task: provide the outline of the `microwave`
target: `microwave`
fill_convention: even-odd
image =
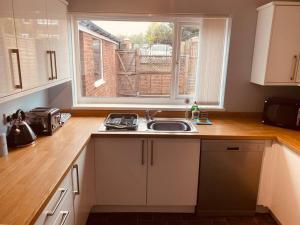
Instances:
[[[273,98],[275,97],[265,100],[264,106],[263,117],[262,122],[266,124],[282,127],[293,129],[300,130],[300,100],[291,99],[279,98]]]

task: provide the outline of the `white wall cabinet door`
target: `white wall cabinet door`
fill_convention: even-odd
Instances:
[[[95,138],[95,157],[96,179],[96,205],[130,205],[141,206],[146,205],[146,200],[147,158],[146,139],[136,138]]]
[[[197,201],[198,181],[198,177],[200,154],[200,140],[194,139],[171,139],[157,138],[157,139],[148,139],[148,174],[147,197],[147,205],[154,206],[195,206]]]
[[[52,69],[53,73],[52,80],[58,80],[68,78],[70,77],[70,66],[68,50],[68,33],[67,10],[67,6],[62,2],[58,0],[47,0],[48,25],[48,29],[50,44],[50,48],[52,60]]]
[[[95,203],[95,175],[94,152],[94,142],[90,141],[88,145],[83,150],[73,166],[72,172],[73,180],[74,201],[75,221],[75,225],[85,225],[89,214],[92,207]]]
[[[8,95],[16,93],[21,91],[20,84],[20,80],[18,73],[16,54],[12,53],[17,49],[13,16],[12,0],[0,0],[0,82],[0,98]]]
[[[287,147],[283,145],[279,146],[273,151],[276,151],[276,165],[273,176],[274,176],[272,184],[273,190],[271,190],[272,195],[271,202],[269,206],[270,209],[283,225],[298,225],[300,220],[300,191],[300,181],[299,177],[300,165],[300,155],[291,150]]]
[[[300,4],[296,3],[294,4],[277,3],[275,2],[259,8],[256,36],[252,69],[251,81],[263,85],[296,85],[296,81],[300,81],[299,75],[300,52],[300,41],[299,43],[300,35]]]
[[[13,0],[13,6],[15,22],[15,26],[17,41],[17,47],[19,52],[20,58],[20,62],[22,82],[22,88],[26,90],[37,87],[47,83],[48,79],[47,71],[48,54],[47,55],[48,45],[47,14],[46,9],[46,0],[27,0],[25,4],[23,0]]]

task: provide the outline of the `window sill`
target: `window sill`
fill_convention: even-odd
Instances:
[[[76,109],[95,110],[137,110],[154,109],[166,111],[185,111],[187,106],[183,105],[157,105],[151,104],[153,105],[139,104],[77,104],[72,107],[72,109]],[[225,108],[224,108],[220,106],[211,106],[207,105],[205,106],[203,105],[198,107],[202,110],[215,111],[225,111]],[[191,104],[188,108],[189,109],[191,108]]]

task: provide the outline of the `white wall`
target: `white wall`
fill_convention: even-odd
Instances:
[[[0,104],[0,113],[1,117],[5,112],[5,114],[9,113],[9,114],[14,112],[19,109],[21,109],[27,111],[35,107],[39,107],[48,106],[48,94],[47,90],[43,90],[43,91],[38,92],[13,100]],[[1,120],[0,123],[0,133],[5,132],[6,132],[7,127],[3,124],[3,120]]]
[[[183,0],[105,0],[69,0],[69,12],[76,12],[128,13],[151,13],[155,14],[178,13],[189,13],[215,15],[230,15],[233,21],[230,47],[227,79],[225,95],[225,107],[227,111],[261,111],[263,106],[263,100],[268,96],[274,96],[291,97],[300,96],[300,87],[263,87],[256,85],[250,83],[251,66],[254,43],[257,14],[256,7],[270,1],[268,0]],[[58,104],[59,102],[54,95],[60,96],[58,92],[66,93],[71,92],[71,88],[67,91],[60,88],[54,88],[49,92],[51,97],[51,103]],[[61,107],[65,108],[69,107],[69,104],[65,105],[60,104]],[[65,103],[69,103],[71,100],[64,100]]]

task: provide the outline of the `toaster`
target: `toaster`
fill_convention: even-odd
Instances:
[[[34,132],[38,135],[52,135],[57,129],[61,127],[62,123],[61,122],[61,114],[59,109],[57,108],[42,107],[38,107],[31,110],[27,113],[26,114],[26,120]]]

